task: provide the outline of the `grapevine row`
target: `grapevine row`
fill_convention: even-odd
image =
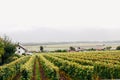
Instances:
[[[0,67],[0,80],[11,80],[16,74],[20,72],[20,68],[22,64],[23,65],[27,60],[29,60],[30,57],[22,57],[18,59],[13,62],[10,63]]]
[[[22,65],[20,70],[21,70],[22,75],[21,79],[24,80],[30,80],[32,77],[33,73],[32,69],[33,71],[34,60],[35,62],[36,56],[37,55],[32,55],[34,56],[31,56],[29,60],[23,65]]]
[[[53,56],[48,55],[44,55],[44,57],[53,63],[61,69],[59,70],[63,70],[65,72],[71,77],[75,80],[92,80],[93,68],[93,66],[86,66],[80,65],[76,63],[64,60]]]
[[[43,55],[38,55],[38,57],[39,61],[43,68],[47,77],[51,80],[59,80],[59,76],[60,78],[59,73],[59,68],[55,66],[54,65],[54,64],[49,61],[42,56]]]

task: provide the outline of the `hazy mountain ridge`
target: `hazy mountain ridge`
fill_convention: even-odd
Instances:
[[[68,44],[81,43],[98,43],[102,44],[109,43],[120,43],[120,40],[116,41],[77,41],[65,42],[43,42],[37,43],[33,42],[29,43],[22,43],[23,45],[27,46],[31,45],[29,46],[34,45],[51,45],[64,44]]]

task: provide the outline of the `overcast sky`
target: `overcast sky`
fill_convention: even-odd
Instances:
[[[4,34],[8,35],[9,37],[13,39],[13,41],[22,42],[42,42],[61,41],[97,41],[116,40],[120,40],[120,0],[0,0],[0,37]]]

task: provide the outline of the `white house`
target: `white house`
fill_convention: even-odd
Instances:
[[[27,53],[29,51],[27,49],[18,43],[18,45],[16,47],[16,52],[14,53],[21,55],[24,53]]]

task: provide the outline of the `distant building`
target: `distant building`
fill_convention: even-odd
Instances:
[[[78,47],[76,48],[76,52],[78,52],[82,50],[80,49],[82,48]]]
[[[106,49],[105,48],[105,45],[104,44],[102,45],[96,45],[96,48],[95,49],[99,51],[102,50]]]
[[[27,53],[29,51],[27,49],[18,43],[16,47],[16,52],[14,53],[21,55],[24,53]]]

